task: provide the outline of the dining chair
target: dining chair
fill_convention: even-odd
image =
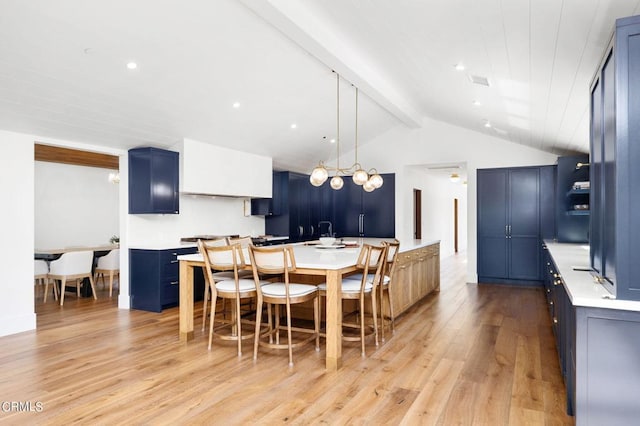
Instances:
[[[387,250],[381,279],[379,287],[380,321],[380,326],[379,328],[381,340],[385,341],[384,333],[385,329],[384,320],[385,322],[385,316],[389,319],[391,332],[395,332],[394,325],[394,317],[392,295],[390,288],[392,278],[395,272],[395,268],[399,250],[400,242],[396,239],[392,242],[384,241],[380,244],[387,246]],[[348,279],[361,281],[363,275],[361,272],[348,276]],[[388,305],[388,316],[385,315],[384,305],[385,295]],[[374,273],[368,273],[368,281],[373,282],[375,275]]]
[[[102,277],[103,287],[105,283],[105,279],[104,275],[105,273],[109,275],[109,296],[111,299],[112,295],[113,283],[114,275],[119,275],[120,253],[120,249],[114,249],[104,256],[98,258],[97,266],[94,272],[94,280],[97,284],[99,277]]]
[[[384,265],[383,274],[380,287],[380,322],[381,340],[385,342],[385,313],[384,306],[385,294],[388,305],[388,319],[389,319],[391,334],[395,333],[395,317],[393,309],[393,300],[391,287],[396,268],[399,251],[400,243],[397,239],[392,242],[382,242],[387,248]]]
[[[386,255],[387,247],[383,245],[379,246],[368,244],[363,244],[356,264],[356,268],[361,271],[354,280],[353,276],[342,279],[341,296],[341,300],[358,300],[359,304],[357,321],[354,323],[343,321],[343,328],[352,328],[359,329],[359,336],[354,336],[343,334],[342,339],[348,341],[361,341],[361,355],[365,357],[365,336],[374,334],[375,346],[379,345],[378,338],[377,313],[376,291],[382,279],[383,269]],[[367,326],[365,322],[365,300],[368,296],[371,302],[372,324],[372,333],[364,333]],[[318,285],[320,295],[326,297],[326,282]]]
[[[240,244],[231,244],[227,246],[207,246],[204,242],[198,241],[199,249],[203,255],[205,266],[204,271],[211,288],[211,301],[208,350],[211,350],[214,335],[222,340],[237,340],[238,357],[242,354],[241,341],[253,337],[253,333],[242,336],[242,326],[241,299],[257,297],[256,286],[266,285],[266,281],[256,281],[252,278],[241,278],[239,273],[245,265],[244,257]],[[227,321],[224,317],[219,320],[223,325],[231,328],[230,332],[226,334],[218,332],[222,327],[215,329],[217,298],[233,300],[231,320]],[[233,279],[214,279],[214,271],[229,272],[233,274]]]
[[[319,351],[319,302],[317,286],[313,285],[294,283],[290,282],[290,274],[296,271],[295,255],[291,246],[263,247],[250,246],[249,251],[257,293],[256,320],[254,342],[254,360],[257,359],[258,347],[262,346],[274,349],[288,349],[289,355],[289,365],[293,367],[293,349],[301,346],[315,339],[316,350]],[[304,303],[313,300],[314,318],[314,329],[292,326],[291,305]],[[286,314],[286,322],[287,344],[280,344],[280,334],[283,329],[280,323],[280,306],[285,306]],[[267,319],[267,331],[261,334],[262,309],[264,303],[268,304]],[[277,276],[283,280],[260,286],[260,275]],[[309,333],[309,337],[293,342],[292,337],[292,331],[299,333]],[[275,317],[272,323],[270,305],[275,305]],[[270,337],[268,341],[261,339],[266,336]]]
[[[64,253],[59,259],[50,262],[50,266],[47,283],[45,286],[45,294],[48,290],[48,285],[51,280],[61,280],[60,295],[60,305],[62,306],[64,302],[65,290],[65,285],[67,280],[75,280],[77,297],[80,298],[80,283],[82,279],[87,278],[89,279],[93,294],[93,298],[97,300],[97,296],[92,273],[93,259],[94,254],[93,251],[76,251]]]
[[[233,274],[228,271],[209,274],[208,275],[205,270],[204,276],[205,282],[203,300],[203,311],[202,330],[204,331],[206,326],[207,308],[210,292],[211,284],[218,280],[233,278]],[[211,240],[198,240],[199,251],[204,258],[205,253],[201,247],[219,247],[228,245],[228,239],[226,238],[222,238]],[[210,283],[210,275],[213,280]]]
[[[47,280],[48,280],[49,267],[46,261],[38,259],[40,260],[34,260],[34,284],[39,284],[43,289],[43,302],[46,302],[47,294],[48,293],[45,289]],[[56,301],[58,297],[56,285],[54,288],[54,297]]]

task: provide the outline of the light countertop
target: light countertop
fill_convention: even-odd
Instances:
[[[128,249],[160,250],[183,248],[197,247],[197,243],[193,242],[183,243],[177,241],[174,243],[147,243],[133,244],[129,245]],[[401,241],[399,252],[403,252],[428,246],[440,242],[440,240],[409,240],[407,241]],[[394,239],[380,238],[367,238],[352,237],[343,239],[347,241],[358,241],[361,245],[363,241],[372,244],[378,244],[382,241],[391,241]],[[273,240],[289,238],[287,237],[273,237]],[[294,243],[297,244],[305,244],[303,243]]]
[[[559,243],[545,240],[545,244],[550,252],[562,278],[569,297],[574,306],[634,311],[640,311],[640,301],[618,300],[601,284],[596,282],[590,271],[576,271],[573,267],[589,267],[590,263],[589,252],[589,246],[585,244],[575,244]]]
[[[312,245],[305,245],[305,243],[293,243],[297,268],[324,269],[341,269],[355,264],[360,252],[360,247],[332,249],[322,248]],[[422,240],[413,240],[411,244],[403,244],[401,241],[400,252],[402,252],[428,246],[439,242],[439,240],[430,241]],[[378,244],[383,240],[391,241],[393,239],[367,238],[345,238],[344,241],[358,241],[359,244],[365,243]],[[202,256],[198,253],[194,254],[178,256],[178,260],[193,261],[202,261]]]

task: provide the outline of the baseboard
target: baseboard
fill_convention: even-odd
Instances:
[[[0,336],[5,336],[22,332],[34,330],[36,329],[36,314],[34,313],[24,315],[16,316],[6,316],[0,317]]]
[[[543,287],[543,281],[531,280],[521,280],[507,279],[497,278],[483,277],[479,276],[478,279],[478,284],[491,284],[510,285],[528,287]]]

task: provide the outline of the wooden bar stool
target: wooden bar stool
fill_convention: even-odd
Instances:
[[[289,366],[293,365],[292,350],[315,339],[316,348],[319,352],[319,302],[317,286],[313,285],[293,283],[289,282],[289,274],[294,272],[296,268],[295,259],[292,247],[288,246],[270,247],[258,247],[250,246],[249,250],[257,292],[256,322],[254,348],[254,359],[257,359],[258,346],[263,346],[275,349],[288,349],[289,355]],[[314,318],[314,328],[312,329],[292,326],[291,305],[302,303],[313,300]],[[263,302],[276,306],[275,320],[272,325],[270,309],[268,313],[268,328],[266,333],[260,333]],[[280,306],[284,306],[286,310],[286,320],[287,344],[280,344]],[[272,282],[262,286],[258,285],[261,274],[282,276],[282,282]],[[310,334],[310,336],[294,343],[291,336],[293,331]],[[269,341],[262,341],[263,336],[269,336]]]
[[[343,328],[356,328],[360,331],[359,336],[350,336],[343,334],[342,339],[348,341],[361,341],[361,353],[364,358],[365,354],[365,337],[368,335],[374,335],[375,345],[378,346],[378,335],[377,314],[376,291],[381,282],[384,264],[386,256],[386,245],[378,246],[367,244],[363,244],[356,266],[361,272],[355,279],[351,276],[346,278],[342,281],[341,300],[347,300],[352,299],[359,300],[359,313],[358,322],[355,323],[343,322]],[[371,301],[372,321],[372,332],[367,334],[365,330],[366,325],[365,320],[365,300],[368,296]],[[326,296],[326,283],[321,283],[318,287],[321,296]]]

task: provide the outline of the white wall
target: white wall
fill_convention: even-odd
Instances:
[[[31,330],[36,327],[36,316],[34,310],[33,259],[34,245],[34,152],[33,139],[28,136],[0,130],[0,145],[2,152],[0,159],[0,181],[2,185],[2,208],[0,226],[0,233],[2,240],[0,247],[0,269],[2,273],[0,305],[0,336]]]
[[[468,257],[467,282],[477,282],[476,265],[477,260],[476,245],[476,170],[482,168],[556,164],[557,156],[549,153],[517,144],[492,136],[489,129],[485,132],[478,132],[430,119],[425,119],[420,129],[409,129],[399,126],[389,131],[363,146],[359,151],[359,160],[365,168],[375,167],[382,173],[396,173],[396,236],[401,240],[412,239],[412,209],[414,184],[412,175],[407,173],[406,166],[440,163],[466,163],[468,176],[467,195],[467,253]],[[353,153],[346,153],[345,159],[353,158]]]
[[[130,246],[158,246],[167,245],[179,246],[181,237],[197,235],[222,235],[233,234],[257,236],[264,233],[264,218],[256,216],[244,216],[243,198],[214,197],[189,195],[180,195],[180,214],[174,215],[169,214],[165,215],[154,214],[128,215],[128,240]]]
[[[35,161],[35,247],[39,249],[56,248],[70,246],[96,246],[109,244],[109,239],[114,235],[119,235],[119,185],[108,182],[108,175],[115,170],[91,167]]]

